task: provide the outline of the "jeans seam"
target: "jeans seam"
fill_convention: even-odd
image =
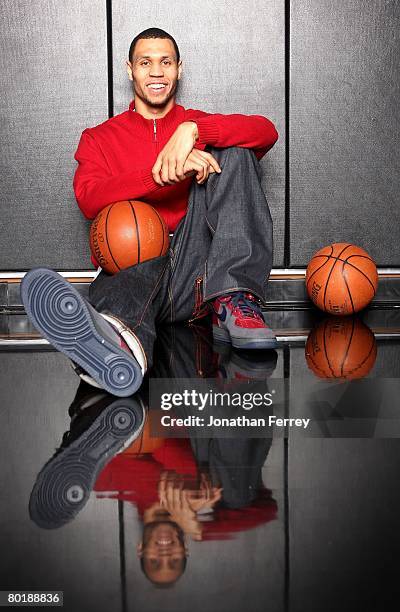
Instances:
[[[183,240],[187,223],[188,215],[188,210],[190,209],[187,209],[181,230],[180,231],[180,235],[179,237],[176,245],[174,245],[174,249],[171,249],[173,253],[173,256],[171,266],[171,278],[175,270],[180,252]]]
[[[135,326],[131,329],[135,329],[140,326],[142,322],[148,307],[159,285],[164,274],[168,264],[169,264],[169,261],[167,261],[161,272],[147,301],[144,306],[141,316],[139,320]]]
[[[171,322],[173,322],[175,321],[175,317],[174,302],[173,295],[171,287],[171,283],[169,281],[168,286],[168,295],[169,293],[170,302]]]
[[[216,230],[211,224],[208,219],[206,215],[205,216],[205,220],[209,228],[214,235],[216,231]]]

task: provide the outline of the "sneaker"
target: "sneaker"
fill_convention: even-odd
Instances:
[[[104,392],[93,391],[87,392],[78,404],[74,399],[74,408],[69,410],[72,417],[70,430],[64,434],[60,447],[42,469],[38,475],[30,496],[29,513],[33,522],[42,528],[51,529],[60,527],[75,518],[86,504],[100,472],[103,468],[117,453],[121,452],[140,436],[144,426],[146,412],[142,402],[138,396],[127,398],[116,398]]]
[[[219,359],[217,377],[225,380],[246,381],[264,381],[272,375],[276,368],[278,356],[276,351],[272,349],[266,350],[256,350],[258,351],[232,349],[231,345],[222,343],[214,345],[214,350],[218,353]]]
[[[123,397],[129,396],[136,392],[142,382],[144,370],[144,362],[137,361],[139,352],[145,357],[139,341],[135,337],[138,353],[134,355],[130,348],[125,347],[121,339],[121,333],[114,328],[111,321],[112,317],[107,317],[97,312],[79,293],[74,287],[59,274],[47,268],[36,268],[27,273],[21,282],[21,297],[29,319],[45,338],[56,348],[81,367],[98,386],[112,394]]]
[[[213,338],[217,342],[231,343],[233,347],[240,349],[270,349],[278,347],[276,337],[273,331],[265,322],[259,305],[256,300],[251,294],[242,292],[237,292],[224,296],[220,296],[213,301]]]

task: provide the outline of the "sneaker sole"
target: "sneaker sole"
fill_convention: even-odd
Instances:
[[[213,325],[213,337],[215,342],[228,343],[238,349],[251,349],[266,350],[278,348],[278,343],[276,338],[264,338],[256,339],[242,338],[231,336],[228,331]]]
[[[79,513],[86,504],[100,472],[103,468],[117,453],[122,451],[140,436],[145,422],[145,410],[141,402],[130,398],[124,399],[116,399],[104,410],[84,433],[44,466],[37,478],[30,497],[29,508],[30,519],[40,527],[48,529],[58,528],[70,521]]]
[[[139,365],[134,357],[129,357],[126,352],[104,338],[97,330],[84,299],[72,285],[57,273],[46,268],[36,268],[27,273],[21,282],[21,296],[28,316],[34,325],[53,346],[79,365],[104,389],[114,395],[125,397],[137,392],[142,380],[142,373]]]

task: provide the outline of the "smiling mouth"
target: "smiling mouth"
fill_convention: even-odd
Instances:
[[[154,92],[160,92],[164,91],[167,87],[167,85],[163,83],[152,83],[147,85],[147,88]]]
[[[164,546],[168,546],[172,544],[172,540],[168,539],[158,539],[160,540],[156,540],[157,545]]]

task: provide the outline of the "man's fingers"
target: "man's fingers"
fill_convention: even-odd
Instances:
[[[198,164],[199,168],[198,173],[197,171],[196,179],[199,184],[202,184],[206,179],[208,175],[207,171],[208,167],[208,163],[200,156],[196,156],[197,158],[196,160]]]
[[[222,170],[221,169],[216,159],[210,154],[208,154],[210,158],[210,162],[209,160],[210,165],[216,173],[221,173]]]
[[[173,494],[173,506],[175,510],[176,510],[180,509],[182,504],[181,501],[181,494],[183,486],[183,482],[181,481],[178,486],[175,483]]]
[[[172,158],[168,160],[168,177],[170,182],[178,182],[179,180],[176,174],[176,158]]]
[[[186,177],[184,171],[185,160],[181,158],[179,159],[177,159],[176,170],[176,174],[179,180],[184,180]]]
[[[174,499],[175,481],[170,479],[167,483],[166,490],[166,492],[167,508],[169,512],[174,506]]]
[[[189,503],[189,492],[185,490],[183,491],[182,492],[182,506],[184,510],[192,510]]]
[[[221,171],[220,167],[216,159],[209,153],[201,150],[193,149],[188,159],[193,163],[201,164],[203,170],[197,172],[196,179],[199,184],[203,184],[207,179],[210,173],[219,172]]]
[[[201,163],[203,169],[202,176],[201,178],[197,180],[198,184],[202,184],[207,180],[209,173],[209,164],[205,161],[203,160],[199,163]]]
[[[163,182],[160,175],[160,171],[162,166],[162,159],[159,155],[152,169],[152,175],[154,180],[158,185],[163,186],[164,186]]]
[[[202,170],[202,167],[200,163],[195,160],[187,160],[187,161],[184,165],[184,172],[185,176],[189,176],[187,175],[194,172],[196,173]]]
[[[167,160],[163,159],[160,173],[161,179],[163,183],[172,184],[172,183],[169,179],[169,164]]]
[[[204,160],[206,160],[209,165],[213,168],[214,172],[220,173],[221,169],[218,162],[213,155],[205,151],[198,151],[200,150],[196,151],[201,155]]]
[[[165,471],[161,473],[158,488],[158,489],[159,500],[162,506],[166,503],[166,488],[168,476],[168,473],[169,472]]]

